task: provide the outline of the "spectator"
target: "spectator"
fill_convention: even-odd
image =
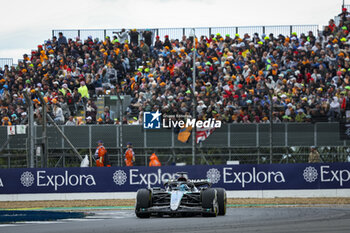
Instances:
[[[163,45],[164,47],[168,47],[168,50],[172,50],[172,45],[169,39],[169,36],[167,35],[166,34],[164,38],[165,38]]]
[[[101,115],[101,118],[104,120],[108,119],[106,118],[111,118],[112,117],[111,114],[110,108],[107,106],[104,107],[104,111]]]
[[[152,38],[153,34],[151,30],[150,29],[146,29],[142,34],[142,35],[144,39],[145,44],[150,48],[152,43]]]
[[[82,99],[84,100],[84,99],[86,100],[90,98],[89,96],[89,92],[87,87],[84,81],[81,81],[80,83],[80,87],[78,89],[79,94],[80,94]]]
[[[65,84],[67,83],[63,84],[61,89],[59,89],[59,93],[60,92],[64,95],[62,96],[66,96],[69,92],[71,95],[71,90],[69,89],[67,84]],[[39,84],[41,85],[40,82]]]
[[[337,97],[335,96],[334,95],[332,102],[330,104],[330,108],[328,113],[329,117],[330,115],[331,121],[333,121],[337,118],[340,113],[340,105]]]
[[[15,125],[19,125],[20,121],[17,115],[15,113],[11,115],[11,121],[10,119],[11,124]]]
[[[36,48],[30,55],[23,55],[23,61],[15,67],[6,66],[0,73],[0,118],[8,117],[11,124],[27,123],[22,113],[26,112],[26,104],[21,92],[28,91],[36,109],[40,109],[39,101],[35,93],[35,88],[43,93],[50,113],[55,116],[53,111],[61,108],[64,117],[75,116],[84,108],[90,108],[85,117],[92,116],[92,122],[96,122],[96,115],[86,103],[100,95],[131,95],[131,103],[126,112],[126,117],[121,120],[124,125],[142,121],[140,113],[159,109],[162,113],[192,115],[192,98],[189,88],[192,84],[193,53],[192,48],[196,46],[196,57],[194,70],[197,77],[194,89],[197,99],[197,116],[202,119],[213,117],[227,123],[253,123],[284,122],[301,122],[334,121],[338,119],[340,114],[350,108],[348,99],[350,95],[350,72],[348,65],[350,54],[348,31],[350,21],[342,21],[337,25],[331,20],[327,25],[323,33],[315,35],[311,32],[288,35],[242,35],[213,35],[196,38],[186,36],[172,40],[166,35],[163,43],[157,35],[152,44],[152,32],[148,30],[142,33],[144,41],[139,42],[139,34],[135,29],[130,31],[130,43],[125,39],[123,44],[121,33],[128,34],[124,29],[120,34],[119,41],[107,37],[102,40],[94,39],[90,36],[85,40],[78,38],[67,40],[60,32],[58,38],[54,37]],[[105,118],[101,116],[100,124],[111,123],[112,116]],[[271,105],[274,109],[273,119],[269,119],[269,109]],[[347,10],[342,12],[341,17],[349,19]],[[40,122],[40,113],[36,111],[37,121]],[[267,94],[274,96],[271,104]],[[82,119],[78,125],[84,124]],[[61,104],[56,106],[55,101]]]
[[[114,122],[110,119],[112,118],[106,118],[105,120],[105,124],[114,124]]]
[[[314,146],[312,146],[311,149],[308,160],[309,163],[320,163],[321,161],[320,156],[318,152],[316,147]]]
[[[20,123],[21,125],[25,125],[29,123],[28,122],[27,113],[26,112],[22,112],[21,115]]]
[[[70,126],[75,126],[76,124],[76,122],[73,116],[69,116],[69,117],[66,123],[65,124],[65,125]]]
[[[333,33],[336,27],[336,26],[333,19],[331,19],[330,18],[328,27],[330,32]]]
[[[120,122],[118,118],[115,118],[114,121],[114,123],[112,124],[116,125],[120,125]]]
[[[54,120],[56,124],[60,124],[59,125],[64,123],[64,118],[62,109],[59,105],[56,99],[53,99],[52,104],[53,102],[53,110]]]
[[[59,32],[59,37],[57,42],[58,48],[62,48],[61,47],[66,45],[68,44],[67,41],[66,37],[62,35],[64,34],[61,32]]]
[[[94,123],[96,121],[97,109],[97,107],[91,99],[90,98],[87,102],[86,106],[85,110],[86,109],[85,115],[86,119],[87,117],[91,117],[91,119]]]
[[[103,85],[102,78],[101,79],[100,74],[98,74],[95,76],[95,80],[93,81],[93,85],[95,88],[95,93],[97,96],[101,96],[103,94],[103,90],[102,83]]]
[[[139,34],[136,29],[132,29],[129,33],[130,39],[130,44],[133,45],[138,46],[139,36]]]
[[[7,116],[5,117],[3,117],[2,122],[2,126],[11,126],[12,124]]]
[[[63,97],[60,97],[58,102],[62,110],[64,118],[67,119],[68,119],[71,114],[69,107],[67,103],[64,99]]]
[[[122,32],[116,32],[116,35],[117,33],[119,39],[119,43],[123,44],[127,42],[128,38],[128,34],[124,28],[120,31]]]
[[[156,52],[158,49],[158,51],[162,49],[163,49],[163,45],[162,41],[159,40],[160,37],[157,35],[156,37],[155,46],[154,44]]]
[[[86,125],[91,125],[96,123],[94,122],[93,121],[93,120],[91,116],[87,116],[89,117],[86,117]]]
[[[97,124],[100,125],[104,124],[103,119],[101,117],[97,119]]]
[[[140,41],[140,46],[143,56],[149,57],[150,53],[150,49],[148,45],[143,42],[145,41],[141,40]]]
[[[85,125],[85,124],[82,117],[78,117],[76,118],[77,120],[77,125],[80,126]]]
[[[73,97],[71,93],[67,93],[66,97],[65,100],[66,98],[66,103],[71,114],[71,115],[75,115],[76,110],[75,105],[75,103]]]
[[[345,21],[346,23],[348,16],[349,18],[349,11],[348,13],[347,8],[342,8],[342,12],[338,15],[344,23]]]
[[[295,118],[295,121],[298,122],[303,122],[306,117],[306,115],[302,109],[300,109],[297,111],[298,113]]]
[[[82,107],[83,107],[84,104],[83,103],[81,94],[77,91],[79,90],[75,88],[73,92],[72,99],[73,99],[74,107],[74,112],[76,112]],[[70,98],[69,94],[68,96],[68,100]]]

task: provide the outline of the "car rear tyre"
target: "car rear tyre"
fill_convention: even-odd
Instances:
[[[145,209],[151,207],[151,202],[152,198],[151,191],[147,189],[139,189],[137,193],[136,202],[135,213],[137,217],[142,218],[148,218],[150,217],[150,213],[146,213],[142,212],[142,209]]]
[[[224,188],[216,188],[217,194],[218,206],[219,208],[218,215],[222,215],[222,216],[226,214],[227,203],[227,199],[226,192]]]
[[[214,189],[210,188],[205,190],[201,193],[202,204],[202,208],[206,211],[208,210],[208,212],[201,214],[205,217],[216,217],[218,213],[218,206],[217,195],[217,191]]]

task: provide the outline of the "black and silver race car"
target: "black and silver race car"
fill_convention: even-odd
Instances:
[[[164,188],[155,187],[144,189],[139,189],[137,193],[135,212],[137,217],[142,218],[148,218],[152,215],[163,216],[163,215],[178,216],[192,216],[201,214],[202,216],[209,217],[215,217],[218,215],[225,215],[226,213],[227,198],[225,189],[221,188],[211,188],[212,184],[207,180],[190,180],[186,178],[186,173],[178,173],[179,177],[172,180],[167,180],[163,182]]]

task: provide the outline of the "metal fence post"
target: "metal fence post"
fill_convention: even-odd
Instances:
[[[175,140],[174,142],[175,139],[174,130],[173,128],[171,134],[172,132],[172,137],[171,141],[172,139],[171,144],[171,148],[173,149],[175,145]]]
[[[230,131],[231,124],[228,124],[228,134],[227,138],[228,142],[227,144],[230,149],[231,147],[231,134],[230,136],[231,129]]]
[[[315,123],[314,126],[314,146],[317,146],[317,123]]]
[[[66,167],[65,161],[66,163],[65,155],[67,152],[68,151],[64,151],[64,139],[62,136],[62,146],[63,150],[62,157],[62,167]],[[62,125],[62,131],[64,134],[65,130],[65,125]]]
[[[41,167],[41,166],[43,162],[43,148],[40,148],[40,154],[38,157],[38,154],[36,152],[38,143],[37,142],[37,133],[38,129],[37,126],[33,126],[34,147],[35,153],[34,151],[35,165],[36,163],[35,167],[37,168]],[[40,158],[40,165],[39,162],[38,158],[39,156]]]
[[[265,34],[265,26],[262,27],[263,31],[263,34]]]
[[[64,149],[64,139],[65,138],[61,137],[62,148]],[[64,134],[65,131],[65,127],[67,126],[63,125],[62,126],[62,131]]]
[[[144,159],[145,165],[143,166],[147,166],[147,150],[146,152],[147,144],[147,138],[146,140],[147,135],[146,131],[148,130],[144,129]]]
[[[42,126],[42,147],[42,151],[41,155],[42,155],[41,167],[44,168],[48,167],[48,150],[47,145],[48,147],[47,132],[47,119],[46,115],[47,111],[47,106],[46,102],[43,97],[41,93],[42,92],[36,91],[36,93],[40,100],[42,104],[42,117],[43,121]]]
[[[119,133],[119,125],[116,125],[116,137],[117,135],[116,142],[116,147],[122,154],[122,147],[120,142]],[[122,157],[121,153],[119,156],[118,154],[117,165],[117,166],[121,166],[120,160],[121,162],[121,155]]]
[[[257,164],[260,164],[260,143],[259,136],[260,138],[259,128],[259,124],[255,124],[256,126],[256,146],[258,149],[257,160]]]
[[[7,157],[7,168],[10,168],[11,167],[11,163],[10,154],[8,154]]]
[[[91,151],[92,145],[92,139],[91,134],[92,136],[92,131],[91,127],[93,126],[89,125],[88,124],[89,134],[89,148]]]
[[[30,168],[34,168],[35,164],[34,163],[34,146],[35,142],[34,141],[35,136],[34,133],[34,111],[32,101],[29,96],[27,92],[23,92],[24,98],[25,96],[26,103],[28,106],[28,136],[27,134],[29,146],[28,156],[29,164]]]
[[[80,30],[78,30],[78,36],[80,39]]]
[[[89,143],[88,141],[89,153],[89,167],[92,167],[93,166],[92,157],[92,135],[91,137],[92,133],[92,125],[88,125],[89,139],[88,137]]]
[[[294,26],[290,25],[290,35],[292,35],[293,31],[293,27]]]
[[[209,38],[212,32],[212,28],[210,26],[209,28],[209,34],[208,36]]]
[[[121,124],[119,130],[119,135],[120,147],[120,151],[121,165],[122,163],[123,147],[123,117],[124,117],[123,112],[123,102],[122,98],[121,98],[119,93],[117,93],[117,97],[119,101],[119,117]]]
[[[52,30],[52,37],[54,37],[54,30]]]
[[[285,125],[285,147],[288,147],[288,126],[287,128],[288,124],[286,122]]]
[[[156,29],[156,35],[159,36],[159,29]]]
[[[236,34],[238,34],[238,27],[236,27]]]
[[[183,35],[185,35],[185,28],[183,28]]]
[[[63,153],[62,164],[63,167],[66,167],[65,161],[66,163],[65,154],[65,153]]]
[[[256,147],[260,147],[260,143],[259,136],[260,136],[259,133],[260,135],[259,130],[259,124],[255,124],[256,126]]]
[[[9,150],[10,148],[10,142],[6,145],[6,149]],[[6,133],[7,137],[6,139],[7,139],[8,142],[10,138],[11,137],[7,134]],[[26,148],[28,145],[28,143],[26,143]],[[27,164],[27,167],[30,167],[28,165],[30,164]],[[28,133],[29,133],[29,131],[25,131]],[[30,160],[26,161],[29,162],[29,161]]]
[[[104,29],[104,37],[105,39],[107,35],[106,34],[106,29]]]
[[[229,160],[231,160],[231,152],[232,154],[231,145],[231,134],[230,136],[231,130],[231,124],[228,124],[228,141],[229,155]]]

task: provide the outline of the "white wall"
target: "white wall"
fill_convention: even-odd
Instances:
[[[270,190],[248,191],[227,191],[228,198],[279,198],[286,197],[303,198],[326,197],[350,197],[350,189],[319,189],[317,190]],[[114,193],[62,193],[31,194],[4,194],[0,195],[0,201],[27,201],[50,200],[81,200],[104,199],[136,199],[136,192],[122,192],[118,193],[112,192]]]

